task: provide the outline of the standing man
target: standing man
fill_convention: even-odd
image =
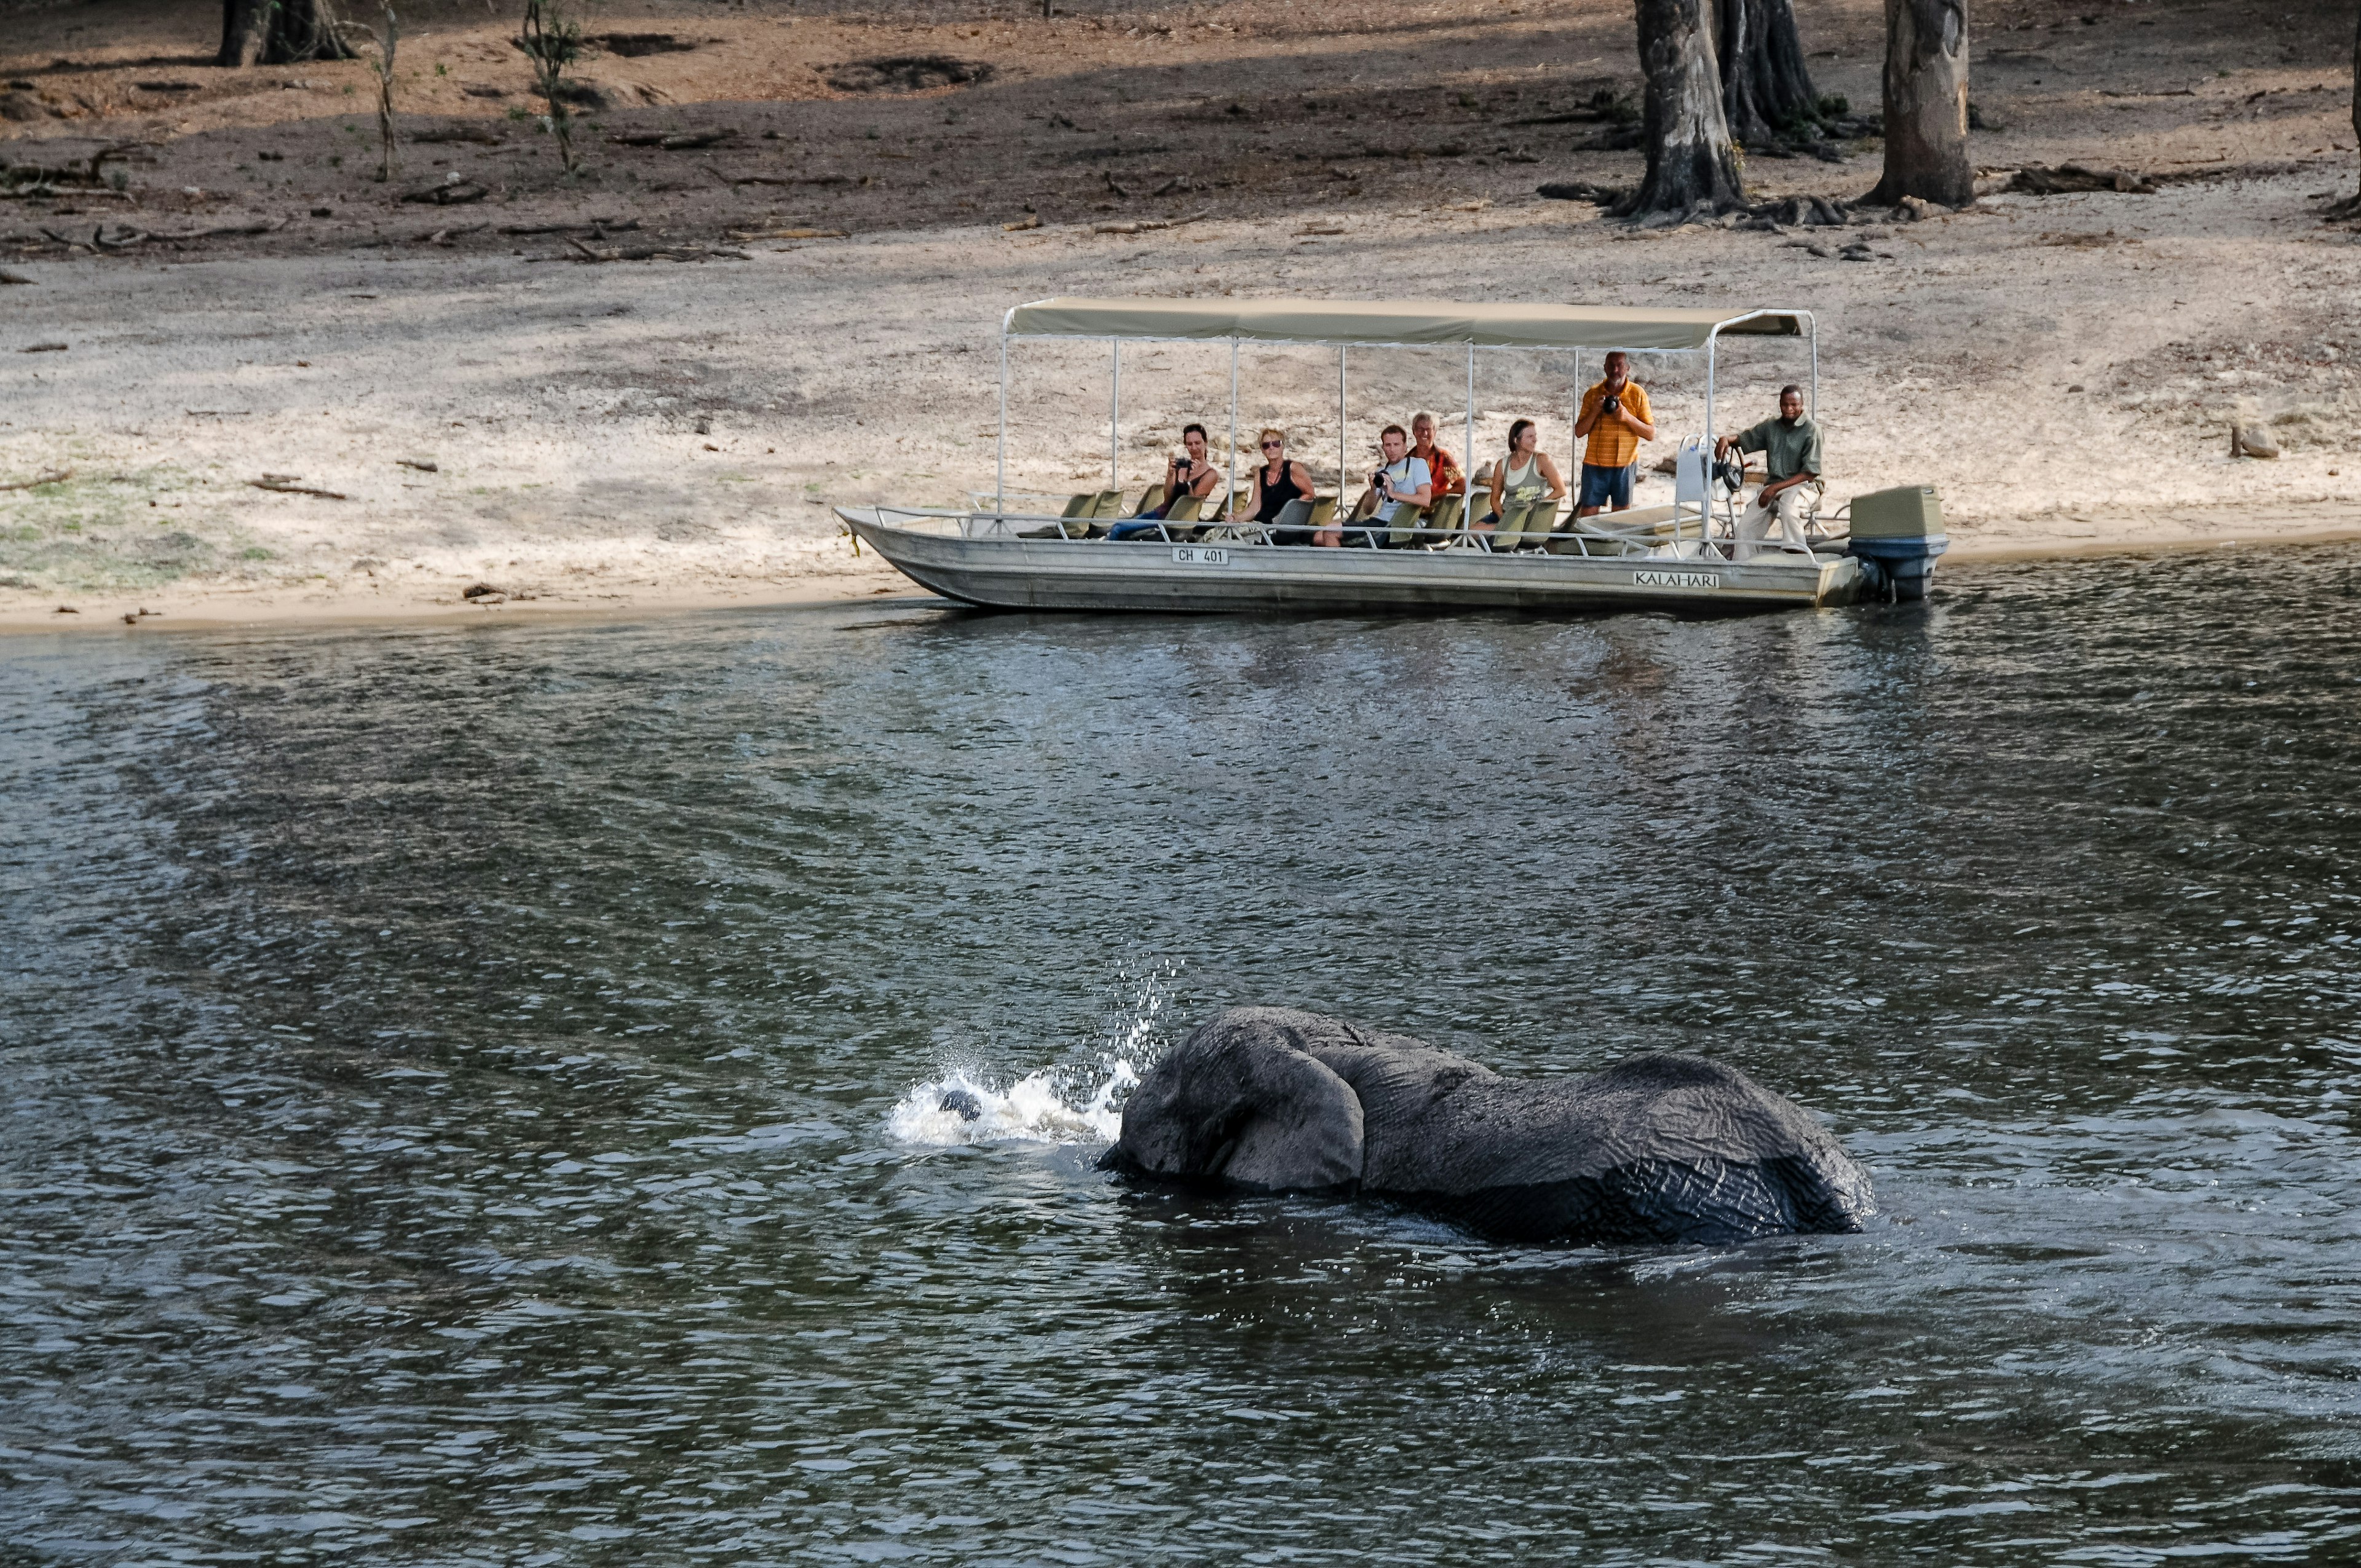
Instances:
[[[1614,350],[1604,360],[1605,378],[1585,393],[1575,433],[1577,437],[1587,437],[1576,516],[1594,516],[1611,501],[1615,510],[1630,510],[1632,476],[1640,444],[1655,438],[1652,411],[1645,391],[1630,380],[1628,355]]]
[[[1816,422],[1805,417],[1801,387],[1791,383],[1781,389],[1778,418],[1764,421],[1735,435],[1718,439],[1716,458],[1725,457],[1733,448],[1741,453],[1763,453],[1765,482],[1738,520],[1739,560],[1750,559],[1756,552],[1755,543],[1767,536],[1770,521],[1775,515],[1784,546],[1800,551],[1808,550],[1804,532],[1806,487],[1817,482],[1822,466],[1822,439]]]

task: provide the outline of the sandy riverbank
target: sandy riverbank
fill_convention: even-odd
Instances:
[[[1392,161],[1285,152],[1333,130],[1314,106],[1281,125],[1279,106],[1350,90],[1378,43],[1364,27],[1305,36],[1249,6],[1197,8],[1180,21],[1268,93],[1211,127],[1193,90],[1157,98],[1108,75],[1133,42],[1076,23],[983,85],[915,97],[727,99],[653,111],[697,121],[795,113],[802,168],[839,157],[816,144],[865,116],[939,161],[896,209],[836,184],[752,214],[726,183],[685,192],[520,181],[470,221],[637,203],[745,258],[581,266],[553,241],[479,231],[439,244],[365,244],[357,223],[102,258],[20,244],[5,264],[33,285],[0,290],[0,484],[70,470],[64,481],[0,493],[0,624],[100,627],[150,609],[147,623],[613,612],[895,593],[902,581],[851,554],[827,506],[879,499],[944,503],[991,481],[996,320],[1010,302],[1053,293],[1404,295],[1801,305],[1817,313],[1833,496],[1920,481],[1941,488],[1956,558],[2322,536],[2361,530],[2360,238],[2318,222],[2316,192],[2352,182],[2338,75],[2276,37],[2224,42],[2217,6],[2159,7],[2156,29],[2034,28],[2022,60],[1993,47],[1978,94],[2010,126],[1978,150],[1993,165],[2081,159],[2195,175],[2150,195],[1993,196],[1971,214],[1845,230],[1871,247],[1861,262],[1812,254],[1815,233],[1632,229],[1532,192],[1539,177],[1614,177],[1632,154],[1548,152],[1548,126],[1502,132],[1502,154]],[[1011,487],[1057,492],[1106,482],[1105,350],[1032,345],[1012,374]],[[1433,104],[1549,91],[1485,63],[1504,26],[1627,73],[1629,9],[1576,0],[1499,19],[1487,7],[1444,8],[1421,36]],[[1071,147],[1041,150],[1048,81],[1085,124],[1167,128],[1212,179],[1163,201],[1083,201]],[[1225,419],[1227,351],[1189,345],[1128,352],[1117,474],[1143,485],[1188,418]],[[1455,445],[1467,422],[1463,361],[1448,352],[1353,356],[1344,457],[1356,468],[1381,422],[1432,408]],[[1323,473],[1338,465],[1334,356],[1280,349],[1244,356],[1242,434],[1279,422]],[[1564,457],[1570,364],[1563,356],[1487,356],[1474,409],[1479,458],[1527,413]],[[157,148],[156,186],[269,130],[291,147],[336,125],[255,96],[224,99]],[[1805,6],[1824,86],[1873,94],[1873,6]],[[1755,418],[1802,358],[1763,345],[1725,361],[1719,422]],[[1867,151],[1842,163],[1756,160],[1759,189],[1854,195],[1875,178]],[[1643,364],[1667,435],[1704,425],[1697,367]],[[1121,135],[1087,176],[1109,192],[1184,161]],[[282,192],[247,192],[240,210],[317,200],[302,182],[349,179],[296,153]],[[747,223],[848,225],[847,239],[728,242]],[[2276,463],[2228,457],[2231,421],[2264,423],[2286,449]],[[1012,50],[1013,23],[968,33],[937,21],[895,35]],[[478,25],[452,23],[454,59],[489,71]],[[456,225],[379,201],[368,223]],[[1100,229],[1163,216],[1194,221],[1127,235]],[[61,121],[24,134],[49,143],[91,128]],[[1028,200],[1042,227],[1003,230]]]

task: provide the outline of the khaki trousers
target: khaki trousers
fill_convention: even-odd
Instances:
[[[1803,527],[1806,512],[1806,487],[1798,484],[1773,495],[1767,510],[1758,495],[1743,510],[1738,521],[1738,560],[1751,560],[1760,550],[1760,543],[1767,538],[1772,521],[1775,519],[1783,543],[1798,551],[1807,549]]]

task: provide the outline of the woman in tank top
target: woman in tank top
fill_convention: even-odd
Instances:
[[[1491,468],[1489,513],[1473,525],[1477,530],[1489,532],[1495,527],[1508,500],[1562,499],[1568,490],[1556,466],[1547,455],[1538,451],[1538,430],[1533,421],[1519,418],[1510,428],[1507,455]]]
[[[1256,521],[1267,524],[1274,521],[1288,502],[1300,499],[1310,501],[1313,496],[1311,476],[1301,464],[1286,457],[1284,433],[1274,428],[1265,428],[1259,437],[1263,462],[1252,472],[1252,518]],[[1274,536],[1276,543],[1300,544],[1309,543],[1309,530],[1290,529]]]

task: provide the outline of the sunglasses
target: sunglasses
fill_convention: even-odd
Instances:
[[[1265,441],[1260,444],[1262,450],[1279,450],[1283,448],[1283,443],[1277,441]]]

